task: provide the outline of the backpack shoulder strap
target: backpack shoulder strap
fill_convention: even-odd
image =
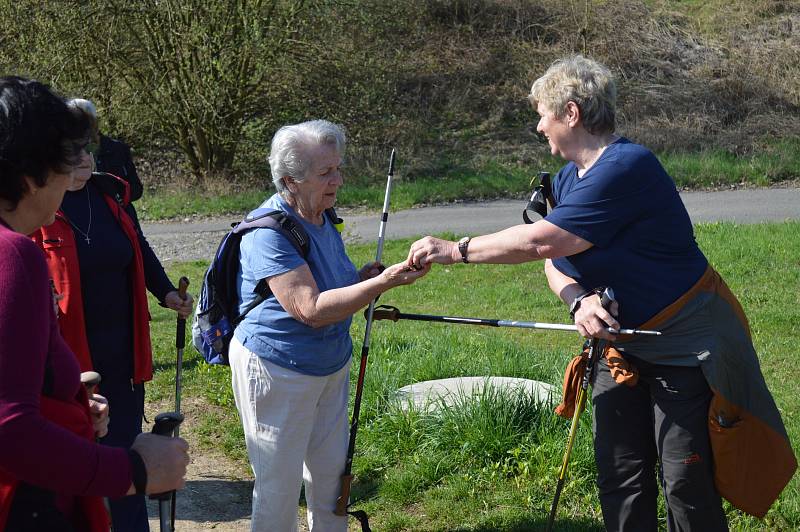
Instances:
[[[243,221],[234,227],[232,233],[240,240],[244,233],[255,228],[263,228],[267,227],[275,230],[284,235],[304,259],[308,256],[310,248],[310,241],[307,233],[298,221],[284,211],[266,208],[258,208],[248,214]],[[233,318],[234,325],[239,323],[248,312],[260,304],[270,296],[271,292],[266,281],[262,278],[257,284],[254,290],[256,297],[242,312]]]
[[[310,241],[307,233],[300,223],[284,211],[266,208],[258,208],[248,214],[241,223],[239,223],[232,231],[237,234],[243,233],[251,229],[268,227],[275,230],[287,237],[303,258],[306,258],[310,249]]]
[[[334,208],[332,207],[325,210],[325,213],[328,217],[331,222],[339,233],[342,233],[344,228],[344,220],[338,216]]]

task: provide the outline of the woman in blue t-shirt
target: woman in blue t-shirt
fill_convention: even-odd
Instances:
[[[544,219],[491,234],[454,242],[427,237],[412,244],[407,263],[415,268],[435,263],[520,263],[543,259],[549,286],[568,306],[581,335],[611,340],[636,375],[623,385],[617,384],[605,357],[597,364],[593,380],[593,416],[599,495],[607,530],[657,530],[657,469],[664,490],[669,530],[728,530],[720,494],[748,513],[763,515],[791,477],[797,465],[780,416],[764,382],[741,307],[697,246],[689,216],[669,175],[649,150],[615,134],[616,87],[608,68],[580,55],[555,62],[533,85],[529,99],[540,116],[537,131],[547,138],[551,153],[568,161],[553,179],[553,210]],[[661,337],[616,338],[605,330],[619,326],[661,329]],[[608,311],[601,306],[595,287],[612,286],[618,302]],[[759,466],[775,472],[777,479],[757,482]],[[778,455],[780,467],[770,465]]]
[[[273,137],[269,161],[277,192],[261,206],[285,211],[299,222],[309,236],[309,251],[305,259],[285,236],[270,228],[258,228],[245,234],[241,242],[239,297],[242,310],[256,298],[255,287],[265,278],[272,295],[248,313],[236,329],[229,351],[234,395],[243,424],[248,453],[255,476],[251,530],[297,530],[297,509],[301,486],[304,482],[310,530],[347,531],[347,517],[334,514],[347,454],[349,374],[352,346],[349,330],[352,315],[390,288],[411,283],[427,273],[429,267],[414,271],[403,262],[386,268],[373,262],[358,270],[347,256],[341,236],[326,211],[334,206],[343,179],[341,168],[346,136],[340,127],[322,119],[283,127]]]

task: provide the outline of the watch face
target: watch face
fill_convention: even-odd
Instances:
[[[470,241],[470,237],[464,237],[458,241],[458,248],[460,253],[462,257],[462,261],[467,264],[467,248]]]

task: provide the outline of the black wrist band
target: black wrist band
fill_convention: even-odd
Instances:
[[[147,471],[143,460],[138,452],[132,449],[128,449],[128,455],[131,466],[132,477],[132,481],[137,495],[144,495],[145,493],[147,482]]]
[[[569,314],[571,319],[574,320],[575,314],[578,310],[580,308],[581,302],[584,298],[588,297],[597,293],[597,289],[590,289],[592,290],[587,290],[581,293],[575,297],[570,305]]]

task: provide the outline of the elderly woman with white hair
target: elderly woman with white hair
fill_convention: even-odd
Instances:
[[[341,169],[346,136],[339,126],[321,119],[280,128],[273,138],[269,160],[274,184],[278,192],[263,203],[262,207],[280,210],[295,218],[307,232],[311,245],[305,259],[283,234],[270,228],[258,228],[244,234],[240,246],[240,311],[256,299],[255,287],[265,279],[272,295],[250,311],[236,328],[229,352],[234,396],[242,420],[249,458],[255,475],[251,530],[297,531],[297,509],[301,486],[304,481],[310,531],[347,531],[347,517],[333,515],[347,454],[349,371],[353,347],[349,332],[352,315],[389,288],[412,283],[430,269],[415,270],[401,263],[384,268],[373,262],[357,270],[347,255],[342,239],[327,211],[334,206],[339,188],[344,184]]]
[[[669,175],[650,151],[615,133],[616,86],[608,68],[579,54],[556,62],[533,85],[529,99],[540,116],[537,131],[547,138],[551,153],[569,161],[553,179],[553,211],[535,223],[455,242],[427,237],[412,244],[408,257],[409,266],[462,263],[514,264],[543,259],[550,289],[565,302],[582,336],[608,339],[625,362],[617,367],[608,355],[594,365],[592,401],[598,485],[605,526],[609,530],[657,530],[657,471],[666,502],[668,530],[727,531],[720,493],[742,510],[762,517],[791,477],[797,465],[781,417],[762,377],[743,309],[696,244],[690,219]],[[617,338],[604,329],[621,325],[663,331],[660,337]],[[598,287],[612,286],[618,303],[608,310],[602,307]]]

